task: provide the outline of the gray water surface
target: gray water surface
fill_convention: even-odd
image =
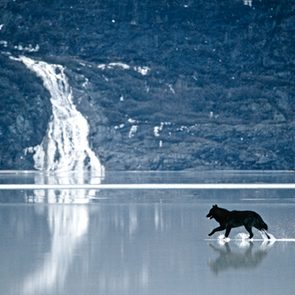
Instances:
[[[213,191],[195,190],[112,190],[96,191],[94,199],[85,204],[65,203],[58,203],[58,199],[69,191],[44,191],[44,196],[52,196],[40,202],[40,191],[34,200],[34,191],[0,191],[0,294],[17,295],[66,294],[183,294],[294,294],[295,290],[294,278],[295,244],[295,192],[291,190],[218,190]],[[281,240],[264,241],[258,232],[254,231],[254,241],[236,239],[237,235],[246,231],[242,228],[232,230],[230,242],[225,242],[218,239],[218,233],[209,240],[207,234],[218,224],[213,220],[206,219],[207,212],[214,202],[229,209],[245,209],[254,210],[260,213],[269,226],[269,232]],[[72,198],[76,195],[81,199],[85,190],[70,191]],[[57,203],[49,202],[55,193]]]

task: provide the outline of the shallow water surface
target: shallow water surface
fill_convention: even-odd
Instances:
[[[0,191],[0,294],[39,294],[117,294],[285,294],[294,294],[295,290],[294,280],[295,242],[294,192],[282,190],[271,191],[267,190],[252,191],[234,190],[203,191],[163,190],[115,190],[96,191],[90,202],[82,204],[68,203],[59,203],[58,199],[70,192],[44,191],[43,196],[52,196],[40,202],[40,192],[14,191]],[[254,210],[260,213],[269,226],[269,230],[278,240],[264,241],[258,231],[254,230],[255,240],[239,239],[239,232],[246,232],[243,228],[233,229],[228,243],[218,238],[218,233],[209,239],[207,235],[218,224],[213,220],[209,220],[205,217],[214,202],[229,209],[245,209]],[[81,198],[86,191],[71,191],[71,196]],[[50,202],[56,193],[56,203]]]

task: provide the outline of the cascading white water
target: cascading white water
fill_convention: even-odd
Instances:
[[[36,61],[30,58],[20,55],[19,60],[25,64],[27,68],[34,72],[37,76],[41,78],[45,87],[49,92],[51,96],[52,110],[52,117],[48,127],[47,133],[40,145],[34,147],[35,154],[34,155],[35,168],[44,171],[72,171],[81,172],[87,170],[99,172],[101,176],[104,174],[104,168],[94,153],[89,146],[88,140],[89,128],[88,123],[73,103],[72,98],[72,90],[65,75],[63,66],[55,64],[51,64],[41,61]]]

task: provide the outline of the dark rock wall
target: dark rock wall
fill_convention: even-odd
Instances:
[[[31,169],[33,161],[31,153],[26,153],[25,150],[27,147],[36,145],[40,143],[46,131],[49,118],[51,114],[51,106],[47,92],[32,73],[28,72],[23,64],[12,62],[5,56],[0,55],[0,62],[1,66],[0,71],[0,136],[1,143],[0,146],[0,169]]]

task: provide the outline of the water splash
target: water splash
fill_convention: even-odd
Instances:
[[[273,241],[277,240],[275,236],[274,235],[267,232],[267,234],[266,236],[266,233],[262,231],[259,231],[260,234],[263,240],[266,241],[270,240]],[[270,239],[268,239],[267,235],[270,237]]]
[[[230,242],[231,239],[228,237],[226,238],[224,234],[220,234],[217,239],[219,245],[221,245],[221,246],[226,244],[226,243]]]
[[[220,245],[224,245],[226,243],[230,241],[241,242],[239,243],[250,242],[260,241],[265,242],[272,242],[270,243],[277,242],[295,242],[295,238],[284,237],[280,237],[278,238],[268,232],[267,233],[270,238],[269,240],[265,233],[259,231],[261,238],[255,238],[249,239],[249,234],[245,233],[242,232],[237,234],[234,238],[230,239],[231,238],[225,238],[224,234],[220,234],[217,238],[218,239],[206,239],[209,240],[217,240],[217,241]]]
[[[94,171],[102,176],[104,173],[104,168],[95,154],[91,149],[88,142],[89,127],[87,121],[77,109],[72,100],[72,90],[65,74],[63,65],[51,64],[41,61],[36,61],[30,58],[21,55],[18,60],[24,63],[28,69],[34,72],[37,76],[41,78],[45,87],[51,95],[50,100],[52,104],[52,117],[49,123],[47,133],[40,145],[34,147],[34,160],[36,169],[44,171],[86,171]]]

